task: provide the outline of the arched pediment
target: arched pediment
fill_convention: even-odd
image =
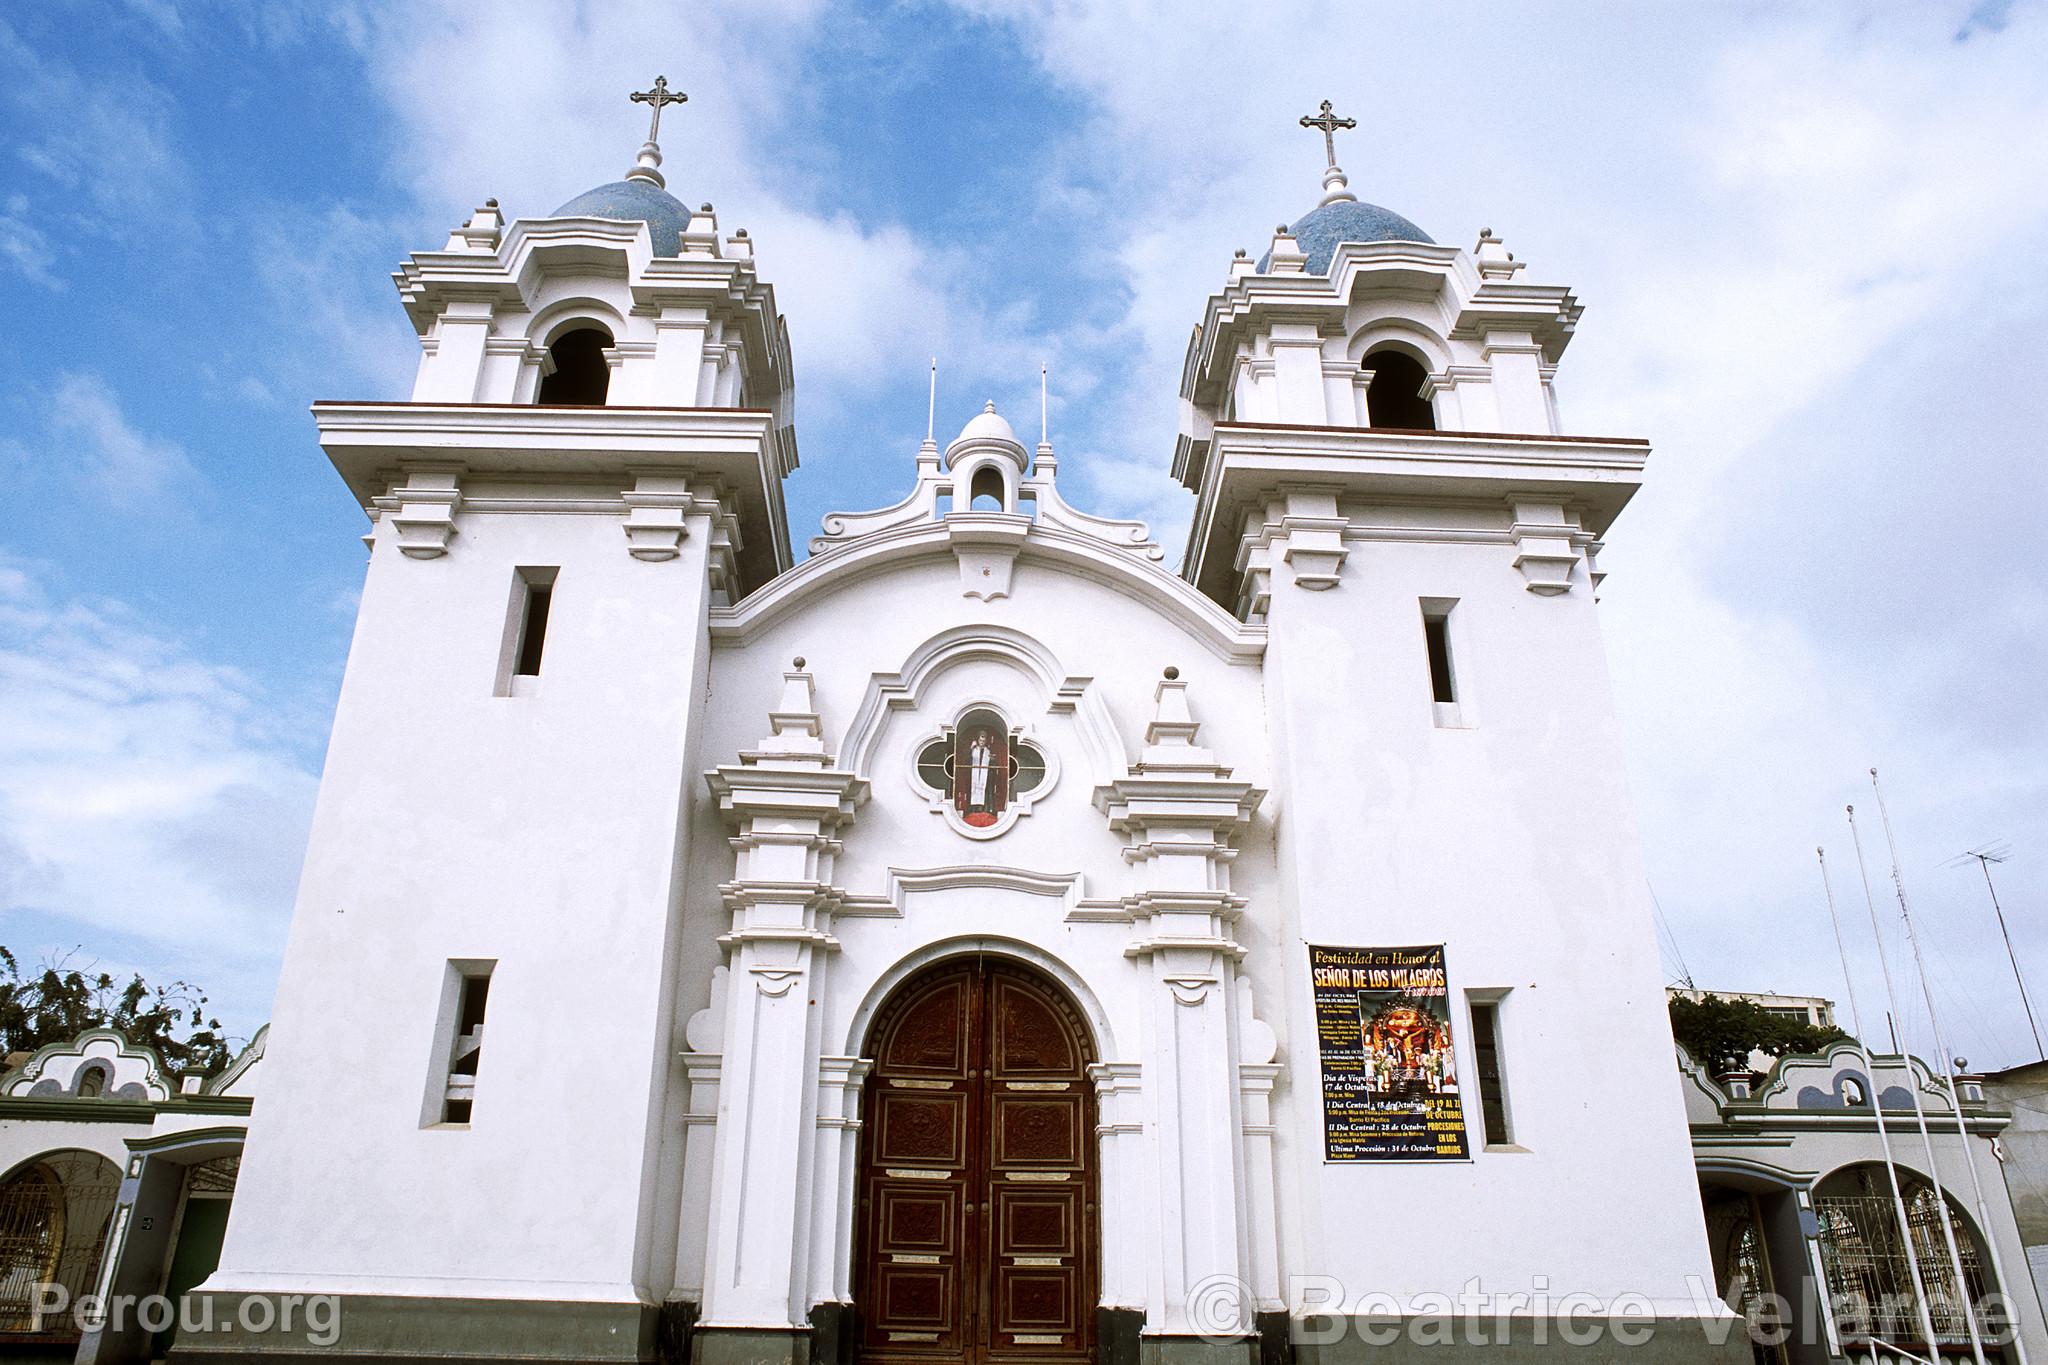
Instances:
[[[1070,715],[1083,744],[1092,782],[1107,782],[1123,771],[1128,760],[1107,709],[1089,677],[1068,675],[1045,645],[1023,632],[994,624],[969,624],[939,632],[914,649],[897,672],[873,674],[841,747],[840,764],[869,780],[879,742],[891,713],[916,710],[930,682],[951,668],[972,661],[991,660],[1006,664],[1029,678],[1051,714]]]
[[[1084,535],[1039,523],[1022,535],[1016,556],[1098,583],[1147,606],[1226,662],[1253,664],[1263,659],[1266,629],[1242,624],[1183,580],[1146,559]],[[916,563],[952,557],[961,521],[932,520],[877,531],[817,555],[769,583],[735,606],[710,610],[710,632],[714,641],[742,644],[794,613],[812,607],[848,585]]]

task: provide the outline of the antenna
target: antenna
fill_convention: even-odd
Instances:
[[[1959,866],[1974,860],[1981,869],[2008,954],[2020,996],[2039,1056],[2048,1062],[2048,1047],[2044,1047],[2041,1035],[1989,868],[1992,864],[2005,862],[2010,857],[2011,847],[2008,841],[1966,851],[1947,861],[1944,866]]]
[[[928,416],[926,442],[931,443],[935,438],[936,370],[936,357],[933,356],[930,363],[930,383],[928,401]]]

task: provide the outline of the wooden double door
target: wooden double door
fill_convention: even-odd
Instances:
[[[1090,1361],[1093,1357],[1096,1290],[1096,1137],[1088,1035],[1076,1010],[1059,986],[1027,967],[1005,960],[969,957],[944,961],[906,982],[879,1011],[871,1033],[874,1066],[866,1082],[856,1236],[859,1259],[856,1307],[864,1362]]]

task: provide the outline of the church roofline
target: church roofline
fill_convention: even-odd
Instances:
[[[1512,506],[1516,501],[1553,501],[1576,513],[1589,536],[1601,535],[1636,492],[1651,451],[1648,441],[1633,438],[1549,436],[1540,434],[1418,431],[1222,421],[1199,440],[1183,434],[1176,446],[1173,475],[1199,497],[1183,564],[1186,580],[1219,593],[1235,566],[1241,537],[1240,512],[1287,484],[1313,484],[1341,496],[1448,505]]]
[[[877,531],[815,555],[731,607],[713,607],[710,612],[710,632],[714,645],[742,646],[816,598],[865,579],[923,560],[940,561],[954,557],[955,532],[969,533],[985,517],[953,516]],[[1036,522],[1021,536],[1020,557],[1043,559],[1066,571],[1145,600],[1226,663],[1257,664],[1264,658],[1266,629],[1241,623],[1178,576],[1148,560],[1089,536]]]

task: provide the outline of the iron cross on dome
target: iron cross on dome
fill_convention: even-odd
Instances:
[[[1334,132],[1340,129],[1353,129],[1358,125],[1354,118],[1341,118],[1334,115],[1332,102],[1324,99],[1321,103],[1319,116],[1301,116],[1300,126],[1320,129],[1325,137],[1327,166],[1330,170],[1337,167],[1334,150]]]
[[[652,89],[644,92],[632,92],[629,97],[632,102],[652,105],[652,119],[648,141],[657,143],[660,116],[663,107],[670,104],[678,104],[688,101],[687,93],[669,91],[665,76],[657,76]]]

